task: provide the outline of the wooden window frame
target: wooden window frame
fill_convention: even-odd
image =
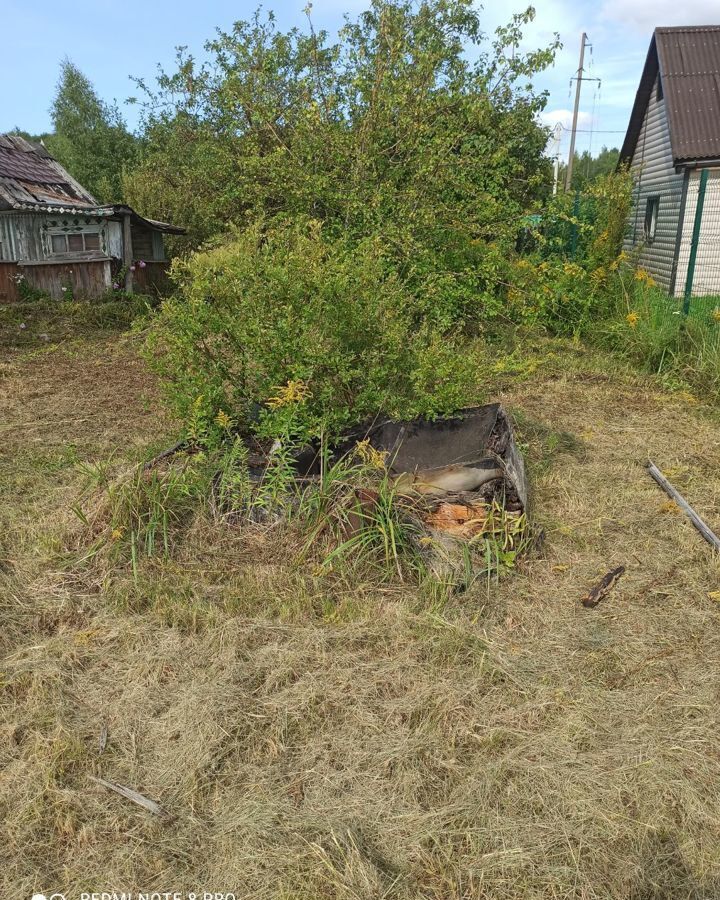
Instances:
[[[79,228],[51,228],[47,230],[49,247],[48,245],[49,256],[53,257],[70,256],[77,254],[95,252],[102,252],[102,237],[100,225],[96,226]],[[75,235],[82,236],[83,248],[78,250],[72,250],[69,246],[69,237]],[[64,237],[65,249],[61,251],[55,250],[53,244],[56,237]],[[97,247],[87,248],[85,242],[87,235],[97,236]]]

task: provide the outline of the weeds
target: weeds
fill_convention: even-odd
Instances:
[[[720,316],[714,315],[717,305],[716,298],[693,298],[689,315],[685,317],[682,311],[682,299],[669,297],[646,278],[634,279],[633,292],[622,289],[614,317],[601,324],[594,337],[600,343],[622,353],[636,365],[659,376],[669,385],[691,386],[701,394],[714,398],[720,396]]]
[[[369,578],[349,553],[326,578],[312,575],[339,523],[332,522],[301,567],[294,562],[304,543],[297,514],[273,528],[218,510],[201,491],[187,520],[169,520],[169,554],[139,558],[137,579],[129,568],[129,540],[111,541],[108,488],[151,442],[156,449],[172,442],[157,405],[148,412],[140,396],[151,389],[144,369],[127,345],[86,341],[72,357],[16,358],[3,386],[7,424],[59,420],[50,430],[7,429],[2,449],[4,571],[0,571],[3,655],[0,718],[3,755],[0,896],[13,900],[59,891],[69,897],[117,884],[117,891],[196,891],[200,884],[253,900],[525,898],[529,900],[717,897],[720,847],[715,826],[720,785],[716,714],[720,649],[718,604],[711,595],[720,571],[693,531],[663,509],[636,464],[650,444],[666,468],[684,466],[683,491],[711,519],[720,495],[718,422],[693,406],[679,407],[655,382],[582,345],[555,343],[562,365],[529,381],[503,382],[507,403],[523,413],[528,457],[542,460],[533,477],[535,517],[556,523],[543,554],[530,554],[489,592],[479,576],[462,596],[430,583]],[[67,508],[84,478],[90,480],[82,511],[112,552],[81,572],[67,571]],[[320,508],[318,524],[357,484],[327,460],[325,494],[305,483],[294,503]],[[162,826],[122,799],[92,787],[88,773],[126,784],[167,806],[176,817]],[[593,611],[578,608],[578,597],[616,561],[629,564],[617,594]],[[157,466],[158,480],[190,463],[213,483],[223,458],[193,455]],[[78,457],[61,470],[22,463],[22,454],[49,456],[72,440]],[[593,436],[574,450],[570,436],[592,426]],[[110,468],[90,462],[112,454]],[[104,724],[108,746],[97,750]]]
[[[129,295],[119,299],[114,297],[85,302],[73,300],[54,301],[44,297],[34,297],[18,303],[0,305],[0,345],[22,348],[29,348],[55,345],[68,339],[100,333],[126,329],[139,317],[143,316],[155,302],[152,298],[141,295]]]
[[[469,541],[458,541],[429,530],[423,519],[427,502],[407,495],[385,467],[384,456],[364,442],[339,459],[332,459],[325,444],[319,452],[320,476],[309,478],[298,477],[296,447],[290,442],[275,442],[262,470],[250,467],[248,447],[238,436],[231,443],[211,453],[201,453],[150,472],[140,467],[113,483],[105,466],[83,467],[92,490],[107,499],[105,512],[88,517],[79,503],[73,508],[94,542],[82,560],[93,559],[103,547],[111,547],[110,559],[128,561],[136,578],[141,558],[170,557],[174,545],[183,542],[193,521],[208,516],[218,526],[262,529],[283,526],[273,539],[281,543],[298,568],[312,572],[314,577],[328,577],[349,583],[359,578],[377,583],[406,582],[425,583],[438,578],[449,587],[468,587],[481,575],[487,578],[514,567],[518,555],[530,546],[526,516],[507,512],[498,501],[488,505],[482,530]]]

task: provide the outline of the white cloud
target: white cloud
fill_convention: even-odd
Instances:
[[[716,0],[687,0],[683,3],[679,3],[675,0],[620,0],[605,0],[601,9],[601,18],[633,26],[639,30],[651,30],[658,26],[719,24],[720,19],[720,11]]]
[[[569,130],[572,126],[573,111],[569,109],[556,109],[552,110],[544,110],[540,115],[540,119],[543,125],[553,128],[559,123],[565,130]],[[583,129],[590,128],[593,122],[592,115],[586,112],[579,111],[578,118],[578,127]]]

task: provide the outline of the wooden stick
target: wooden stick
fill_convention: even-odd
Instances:
[[[621,565],[607,573],[598,584],[593,587],[581,600],[583,606],[587,608],[593,608],[597,606],[600,601],[604,599],[620,578],[625,572],[625,566]]]
[[[163,818],[169,818],[169,815],[159,804],[136,791],[126,786],[91,775],[89,775],[89,778],[107,789],[117,793],[126,799],[142,807],[153,814]]]
[[[155,457],[145,463],[143,467],[144,471],[147,471],[155,467],[158,463],[167,458],[171,457],[184,450],[188,450],[189,446],[188,442],[183,440],[157,454]]]
[[[662,474],[658,468],[650,461],[648,461],[647,468],[650,475],[658,484],[675,502],[688,517],[696,528],[705,539],[709,543],[717,550],[720,551],[720,539],[709,527],[688,503],[684,498],[670,483]]]

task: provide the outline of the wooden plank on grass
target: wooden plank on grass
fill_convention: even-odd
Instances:
[[[647,468],[650,475],[660,486],[675,502],[688,517],[696,528],[705,539],[709,543],[715,548],[713,549],[720,551],[720,540],[717,536],[689,504],[679,492],[675,489],[655,465],[650,461],[648,461]]]
[[[123,785],[105,780],[90,774],[89,778],[107,789],[115,792],[126,799],[142,807],[153,814],[167,819],[169,815],[159,804],[136,791]]]

